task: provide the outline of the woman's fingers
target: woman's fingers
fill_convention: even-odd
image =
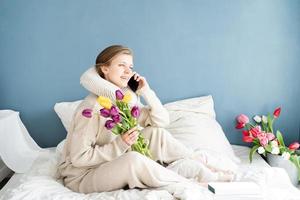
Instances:
[[[137,127],[135,127],[130,129],[124,134],[129,134],[129,135],[133,132],[137,130]]]
[[[140,75],[137,73],[135,73],[134,76],[134,80],[138,80],[137,79]]]
[[[135,73],[134,78],[138,83],[140,80],[144,80],[145,79],[142,75],[141,77],[138,73]]]
[[[129,130],[121,136],[124,142],[131,146],[133,144],[137,141],[139,133],[137,130],[137,127],[135,127]]]
[[[137,141],[138,137],[139,132],[138,134],[137,130],[134,134],[133,133],[131,138],[130,138],[133,145],[136,141]]]
[[[138,135],[138,131],[136,131],[132,132],[129,136],[131,137],[129,138],[133,138],[137,136]]]
[[[139,84],[138,89],[140,89],[144,87],[149,87],[148,83],[145,77],[141,76],[137,73],[135,72],[134,76],[134,80],[136,80]]]
[[[131,145],[135,143],[138,137],[138,133],[139,135],[138,131],[133,131],[135,132],[132,132],[129,136],[130,143]]]

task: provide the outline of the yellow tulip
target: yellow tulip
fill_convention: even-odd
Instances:
[[[129,103],[130,102],[132,98],[130,93],[128,91],[124,96],[122,101],[126,103]]]
[[[100,95],[97,99],[97,102],[103,107],[107,109],[110,109],[112,105],[112,104],[109,98],[101,96]]]

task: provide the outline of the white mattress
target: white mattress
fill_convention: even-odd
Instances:
[[[241,160],[241,164],[244,165],[248,165],[249,163],[248,154],[249,156],[249,148],[245,146],[233,145],[232,146],[237,157],[239,157]],[[15,173],[7,183],[0,191],[0,198],[4,192],[5,191],[9,189],[12,189],[18,186],[23,175],[24,174],[17,174]],[[257,154],[255,154],[253,158],[252,166],[253,165],[259,167],[269,167],[269,165]],[[49,149],[54,152],[55,150],[55,148]]]
[[[6,190],[15,188],[16,187],[20,184],[20,179],[21,181],[22,174],[17,174],[15,173],[6,184],[0,191],[0,198],[3,195]]]
[[[257,171],[260,169],[272,169],[258,154],[254,154],[253,161],[250,165],[248,160],[249,152],[249,148],[244,146],[232,145],[235,153],[241,160],[239,167],[246,173],[243,173],[243,179],[247,180],[248,177],[250,180],[254,180],[256,177],[253,176],[260,176],[268,171],[265,170],[263,171]],[[285,172],[280,178],[274,179],[273,185],[268,182],[270,188],[266,195],[271,198],[267,198],[265,199],[280,200],[285,199],[292,200],[296,200],[300,199],[300,192],[290,184],[287,184],[286,180],[287,176]],[[9,191],[20,186],[22,178],[26,175],[20,174],[14,174],[7,184],[4,186],[0,192],[0,200],[2,195],[4,195],[6,191]],[[149,191],[145,193],[148,197],[143,198],[146,199],[172,199],[167,194],[163,193],[165,191],[159,191],[161,192],[155,191],[154,195]],[[116,196],[111,196],[108,192],[104,195],[98,196],[92,195],[87,199],[115,199]],[[267,175],[265,173],[264,180],[260,181],[266,181],[267,179],[271,179],[275,172],[277,174],[283,171],[270,170]],[[131,199],[127,197],[120,193],[121,194],[117,194],[118,198],[123,199]],[[155,197],[157,194],[161,195],[160,198]],[[52,153],[56,149],[51,149]],[[290,197],[286,196],[290,193]],[[166,198],[161,198],[165,195]],[[214,199],[212,198],[204,198],[207,199]],[[63,199],[70,199],[68,197]],[[286,197],[288,198],[283,198],[283,196]],[[282,194],[280,198],[280,193]],[[249,171],[249,173],[246,172]]]

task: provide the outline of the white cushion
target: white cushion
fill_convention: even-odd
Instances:
[[[78,101],[70,102],[63,102],[57,103],[55,104],[54,109],[56,113],[59,117],[65,129],[68,131],[69,129],[70,124],[73,117],[73,115],[76,109],[83,100],[76,100]]]
[[[166,129],[177,139],[187,146],[194,150],[199,149],[207,149],[216,152],[220,154],[226,155],[234,161],[239,163],[239,159],[235,155],[231,146],[220,125],[216,120],[216,116],[214,108],[213,96],[210,95],[206,96],[186,99],[165,104],[165,108],[169,111],[170,115],[170,125]]]
[[[232,148],[221,127],[215,118],[216,118],[213,99],[211,95],[205,96],[187,99],[168,103],[164,105],[170,114],[170,125],[166,128],[174,137],[193,150],[200,149],[208,149],[228,156],[234,161],[239,162],[239,159],[235,156]],[[76,109],[82,100],[71,102],[66,102],[56,103],[54,109],[61,120],[66,130],[68,130],[70,124],[74,113]]]

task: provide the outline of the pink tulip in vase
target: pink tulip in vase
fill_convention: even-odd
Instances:
[[[237,129],[241,129],[243,134],[242,138],[244,142],[248,143],[252,143],[252,147],[250,151],[249,156],[250,162],[252,162],[252,158],[254,153],[256,152],[266,158],[270,166],[284,168],[287,172],[290,178],[292,183],[297,186],[300,179],[300,156],[297,151],[300,146],[299,142],[294,142],[287,147],[284,142],[282,134],[278,129],[275,136],[273,128],[273,122],[279,117],[281,112],[281,108],[279,107],[274,110],[273,115],[268,114],[267,116],[263,115],[262,116],[256,115],[253,118],[254,123],[251,123],[247,115],[243,114],[238,115],[236,119],[237,122],[236,127]]]

